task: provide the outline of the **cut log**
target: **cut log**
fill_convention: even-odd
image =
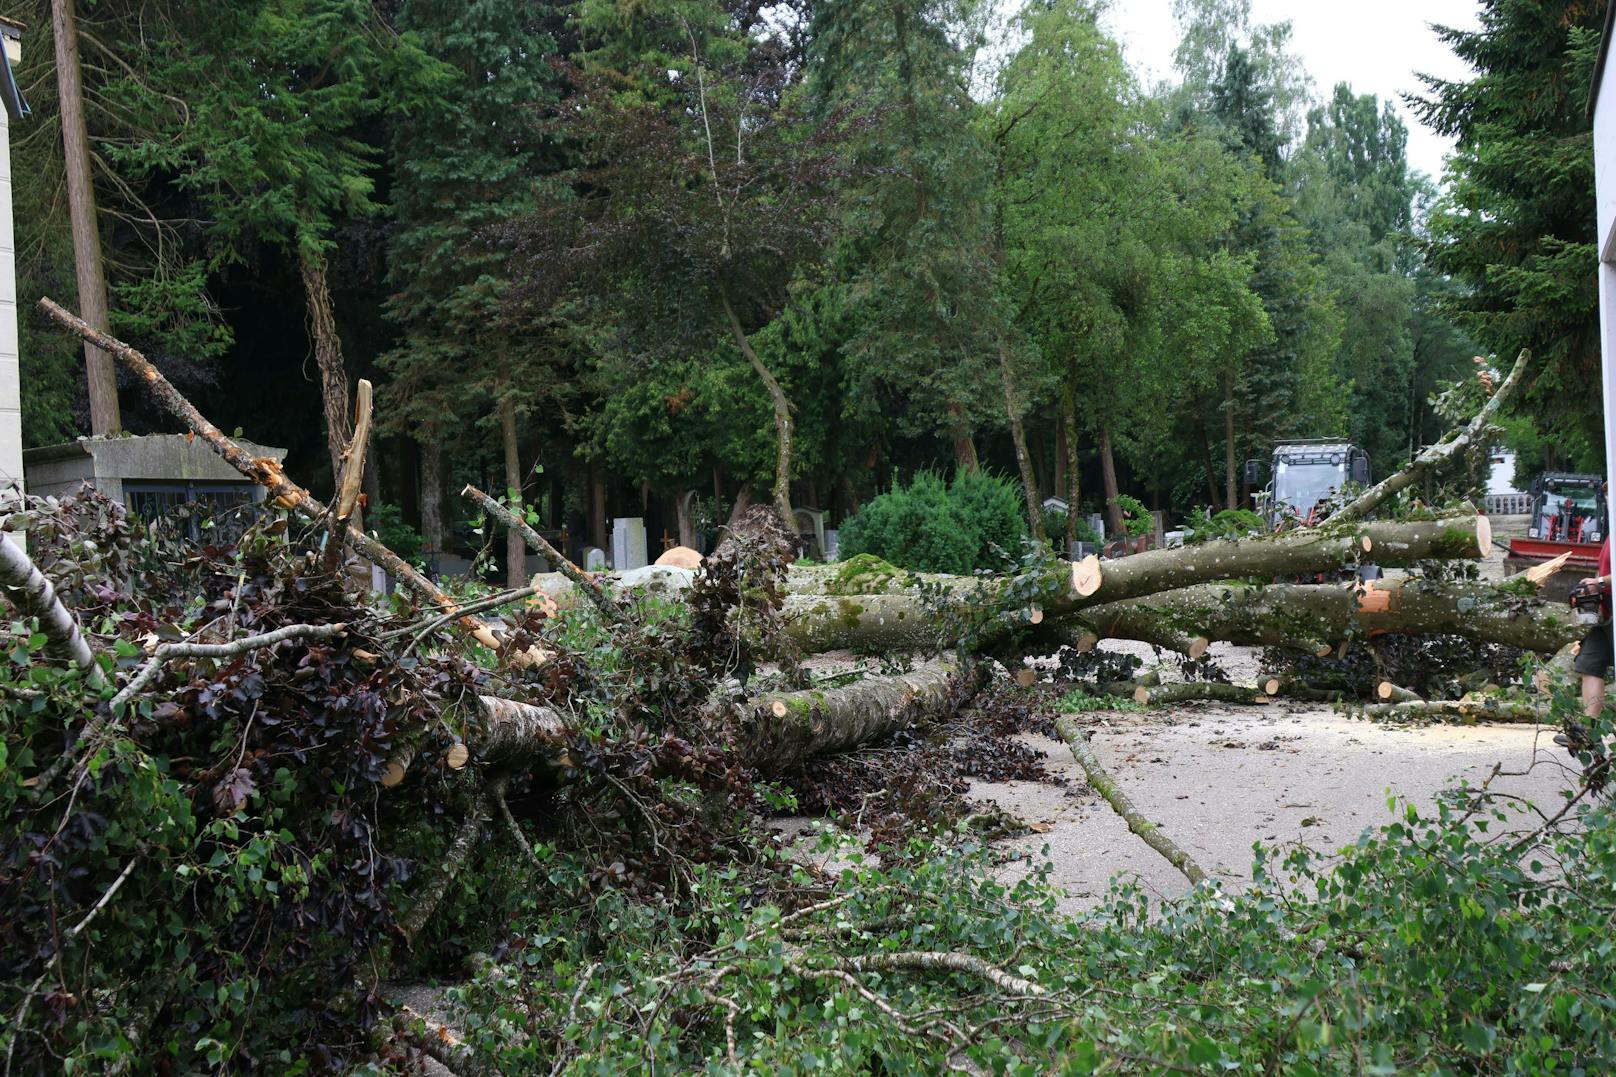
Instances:
[[[1202,701],[1215,701],[1245,704],[1264,703],[1269,702],[1269,695],[1251,687],[1211,682],[1180,682],[1151,687],[1142,685],[1135,689],[1133,696],[1135,702],[1144,705],[1166,705],[1178,703]]]
[[[1420,481],[1428,474],[1457,458],[1471,445],[1476,444],[1492,430],[1493,422],[1503,405],[1512,398],[1525,380],[1525,373],[1530,361],[1530,353],[1523,349],[1510,373],[1464,430],[1426,449],[1409,465],[1371,488],[1338,510],[1327,519],[1326,526],[1350,523],[1366,517],[1392,496]]]
[[[951,703],[959,702],[954,689],[962,680],[960,667],[953,662],[935,661],[917,665],[911,672],[895,676],[873,677],[838,688],[797,692],[771,698],[742,701],[715,700],[708,708],[708,716],[727,722],[743,759],[760,771],[770,774],[792,769],[816,755],[848,750],[900,730],[920,719],[945,712]]]
[[[1376,689],[1376,697],[1382,702],[1399,703],[1419,702],[1422,698],[1418,694],[1396,685],[1392,682],[1383,680],[1378,685]]]

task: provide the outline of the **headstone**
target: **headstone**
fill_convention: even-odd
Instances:
[[[1078,561],[1098,553],[1099,548],[1097,544],[1081,541],[1073,541],[1069,548],[1069,560]]]
[[[839,529],[825,529],[825,561],[834,562],[840,560],[839,541]]]
[[[1102,544],[1103,544],[1106,538],[1106,533],[1105,522],[1103,514],[1097,513],[1089,514],[1088,521],[1089,525]]]
[[[619,572],[644,567],[648,564],[646,531],[643,518],[614,518],[611,531],[612,567]]]
[[[793,512],[796,518],[796,530],[808,545],[809,554],[825,558],[824,511],[813,508],[796,507]]]
[[[583,566],[586,571],[595,572],[605,571],[607,567],[606,553],[600,548],[591,546],[584,549],[583,556]]]

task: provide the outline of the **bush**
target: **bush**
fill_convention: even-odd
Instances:
[[[966,573],[980,569],[1005,569],[1018,553],[1026,533],[1021,496],[1017,487],[1005,479],[985,473],[958,473],[950,486],[934,473],[922,472],[906,487],[898,485],[889,493],[878,496],[842,526],[840,544],[845,558],[868,552],[897,566],[919,571]]]

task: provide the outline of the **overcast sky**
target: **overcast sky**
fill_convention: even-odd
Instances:
[[[1394,100],[1410,130],[1409,157],[1411,166],[1440,180],[1443,159],[1452,144],[1422,126],[1401,101],[1400,94],[1421,91],[1417,72],[1448,78],[1465,78],[1469,69],[1431,32],[1432,23],[1473,29],[1478,23],[1476,0],[1253,0],[1253,20],[1264,23],[1288,20],[1293,23],[1292,50],[1314,79],[1316,95],[1327,95],[1338,81],[1350,82],[1355,91]],[[1110,28],[1122,39],[1128,59],[1147,84],[1172,73],[1172,56],[1178,37],[1170,0],[1114,0]]]

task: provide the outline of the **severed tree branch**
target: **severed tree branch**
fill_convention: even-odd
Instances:
[[[55,652],[71,660],[79,669],[89,673],[98,669],[94,655],[75,618],[56,594],[53,585],[16,543],[0,533],[0,587],[22,612],[38,619],[40,627]]]
[[[974,976],[1012,994],[1038,996],[1047,995],[1047,989],[1029,980],[1013,975],[986,961],[973,955],[955,952],[919,951],[915,952],[882,952],[847,958],[838,964],[849,972],[864,972],[893,970],[957,972]]]
[[[1104,797],[1127,824],[1129,829],[1185,875],[1192,885],[1198,885],[1209,877],[1190,855],[1165,835],[1157,825],[1148,821],[1099,762],[1090,747],[1085,733],[1069,715],[1057,717],[1056,725],[1061,736],[1068,744],[1091,786]]]
[[[263,486],[277,505],[318,521],[330,511],[306,490],[288,478],[273,457],[255,458],[210,422],[137,349],[88,324],[47,297],[40,298],[39,306],[51,319],[124,363],[146,384],[156,400],[244,476]],[[459,608],[455,600],[381,542],[351,525],[346,535],[355,549],[398,579],[402,585],[446,611],[453,612]],[[459,625],[485,647],[497,650],[500,642],[488,625],[469,617],[461,617]]]
[[[563,576],[577,586],[604,617],[613,623],[626,626],[632,624],[631,619],[597,582],[561,553],[539,533],[509,509],[476,487],[468,484],[462,491],[462,495],[472,500],[506,527],[519,533],[531,549],[547,558]]]
[[[502,796],[508,777],[502,774],[490,779],[476,797],[436,872],[423,888],[419,898],[398,921],[398,927],[406,943],[412,945],[416,937],[432,917],[454,879],[465,865],[481,839],[483,826],[491,816],[494,799]]]
[[[1510,373],[1462,432],[1423,451],[1410,464],[1360,495],[1327,518],[1325,525],[1353,522],[1362,519],[1395,494],[1417,482],[1427,474],[1455,458],[1491,429],[1493,420],[1502,406],[1512,398],[1524,381],[1531,354],[1523,349]]]
[[[220,658],[234,657],[256,649],[269,647],[293,638],[328,639],[343,635],[347,626],[343,623],[327,624],[294,624],[265,633],[241,638],[228,643],[212,644],[185,642],[164,643],[158,646],[149,659],[110,703],[114,711],[125,705],[153,679],[165,661],[172,658],[189,657]]]

